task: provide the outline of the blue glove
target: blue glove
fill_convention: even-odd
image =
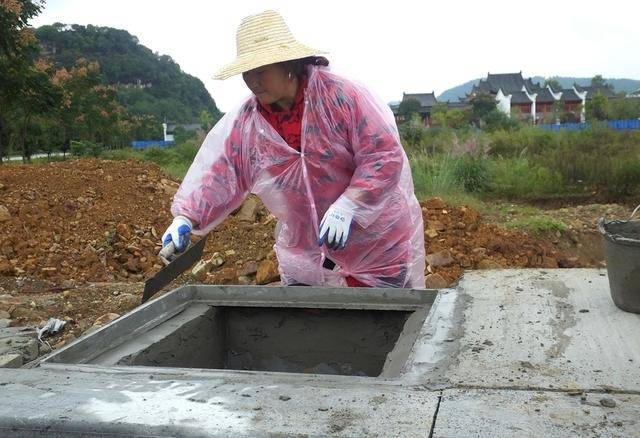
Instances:
[[[173,219],[171,224],[164,233],[162,237],[163,248],[172,243],[176,253],[179,253],[185,250],[188,246],[190,242],[190,234],[193,228],[191,221],[187,218],[183,216],[178,216]]]
[[[348,240],[356,206],[354,203],[344,196],[342,196],[337,201],[332,204],[326,212],[320,224],[318,245],[322,246],[325,241],[330,249],[337,250],[344,248]]]

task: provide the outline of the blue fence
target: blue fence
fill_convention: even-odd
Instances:
[[[600,126],[605,126],[615,130],[636,130],[640,129],[640,119],[633,119],[629,120],[612,120],[604,122],[596,122]],[[591,123],[566,123],[564,124],[550,124],[538,125],[538,128],[549,131],[559,131],[563,130],[572,131],[580,131],[591,127]]]
[[[153,147],[164,148],[168,147],[174,144],[174,141],[132,141],[131,146],[135,149],[144,149]]]

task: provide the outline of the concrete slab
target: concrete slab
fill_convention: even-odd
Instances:
[[[433,303],[433,293],[376,289],[268,288],[182,288],[142,305],[135,313],[111,322],[84,340],[76,341],[30,369],[0,370],[0,436],[132,436],[349,436],[479,436],[623,436],[640,437],[640,315],[623,312],[611,302],[606,271],[593,269],[565,270],[511,270],[467,272],[456,289],[441,290]],[[121,344],[120,357],[140,351],[140,342],[154,343],[166,339],[166,330],[206,314],[206,306],[271,307],[413,311],[403,328],[407,335],[387,357],[394,371],[375,377],[212,369],[124,366],[105,353]]]
[[[449,291],[439,296],[412,352],[409,375],[434,387],[457,386],[491,388],[525,388],[614,390],[640,393],[640,315],[625,312],[615,307],[610,297],[606,271],[593,269],[572,269],[568,270],[520,270],[478,271],[466,273],[456,290]]]
[[[640,395],[591,393],[567,393],[547,391],[485,390],[444,390],[433,432],[433,437],[542,437],[550,438],[589,437],[605,437],[636,438],[640,437]],[[612,406],[607,408],[602,403]]]
[[[438,400],[438,395],[419,388],[405,388],[397,386],[357,384],[291,384],[287,376],[248,374],[243,377],[232,378],[178,371],[173,375],[154,375],[152,368],[116,372],[84,367],[84,371],[57,369],[3,370],[0,374],[0,436],[24,437],[117,436],[205,437],[222,436],[260,437],[265,436],[385,436],[428,437]]]

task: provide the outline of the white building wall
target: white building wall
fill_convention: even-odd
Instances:
[[[497,108],[501,111],[506,114],[510,117],[511,109],[511,95],[505,95],[500,88],[495,98],[497,104]]]

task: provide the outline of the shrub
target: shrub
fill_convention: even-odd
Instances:
[[[475,157],[468,155],[464,155],[456,160],[453,171],[456,181],[466,192],[481,192],[486,190],[489,186],[490,182],[489,167],[486,159]]]
[[[104,152],[104,148],[101,144],[88,141],[79,141],[71,140],[70,145],[70,151],[72,155],[79,157],[88,156],[98,157]]]

